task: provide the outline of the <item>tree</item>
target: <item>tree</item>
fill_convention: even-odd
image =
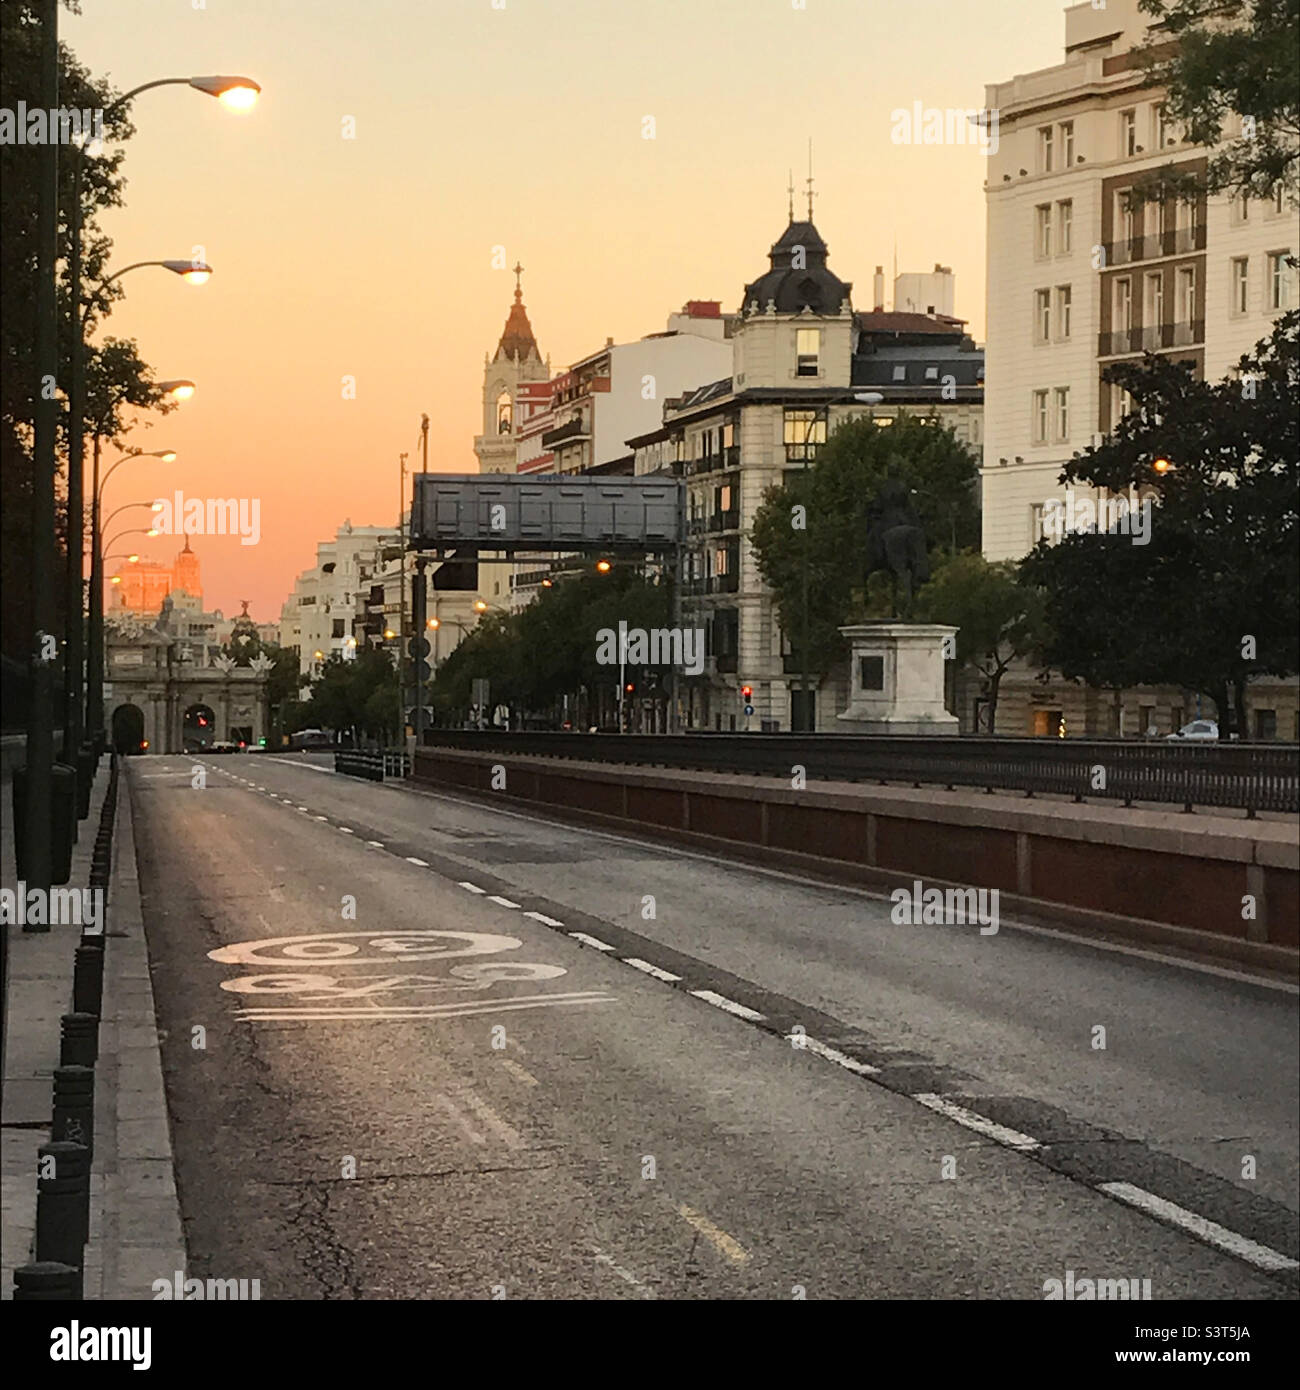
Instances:
[[[1271,335],[1242,359],[1233,375],[1216,384],[1197,381],[1185,365],[1156,357],[1110,369],[1107,377],[1129,391],[1135,406],[1099,448],[1090,448],[1067,464],[1060,479],[1137,500],[1144,509],[1137,518],[1103,518],[1093,529],[1077,528],[1053,545],[1043,540],[1022,564],[1026,578],[1043,589],[1048,632],[1042,658],[1067,676],[1110,688],[1145,683],[1175,684],[1212,697],[1226,732],[1244,727],[1245,686],[1251,675],[1287,676],[1300,668],[1300,604],[1298,486],[1300,482],[1300,311],[1279,318]]]
[[[1300,154],[1300,0],[1169,0],[1141,0],[1141,9],[1160,22],[1140,51],[1152,85],[1165,87],[1168,115],[1183,123],[1188,141],[1211,149],[1203,175],[1164,167],[1144,182],[1144,195],[1173,194],[1188,198],[1198,193],[1247,193],[1259,199],[1271,198],[1280,184],[1296,205]]]
[[[0,143],[0,185],[4,189],[5,225],[0,244],[0,636],[5,654],[26,665],[29,654],[28,616],[31,610],[31,500],[34,476],[33,432],[38,383],[35,359],[38,165],[36,145]],[[160,397],[131,341],[109,340],[87,355],[87,411],[106,439],[117,440],[125,428],[127,408],[157,408]],[[122,145],[135,131],[122,111],[105,123],[106,150],[83,161],[83,285],[91,287],[106,275],[112,243],[97,226],[96,213],[123,203]],[[39,107],[40,26],[36,7],[30,0],[5,0],[0,6],[0,109],[16,112],[20,102]],[[67,275],[74,160],[59,158],[59,382],[68,380],[71,300]],[[60,48],[60,104],[66,108],[104,110],[116,99],[111,85],[92,76],[63,44]],[[97,300],[88,317],[88,337],[124,291],[115,283]],[[61,585],[57,594],[58,624],[63,625]],[[62,520],[58,537],[61,555],[66,553]],[[67,416],[61,422],[66,442]]]
[[[865,508],[887,479],[899,479],[910,491],[933,557],[979,545],[976,460],[947,426],[903,414],[888,428],[863,418],[838,426],[808,469],[768,491],[755,516],[750,538],[761,574],[774,593],[783,628],[796,648],[801,648],[806,616],[809,671],[821,675],[844,656],[844,644],[838,630],[856,616],[888,616],[880,607],[884,593],[877,577],[863,589],[867,562]]]
[[[1018,568],[1013,562],[989,563],[977,552],[968,552],[947,558],[917,596],[917,616],[926,621],[957,626],[956,659],[960,664],[973,666],[985,680],[988,702],[988,733],[994,733],[1001,680],[1013,661],[1034,652],[1041,638],[1043,599],[1037,590],[1019,582]]]
[[[352,736],[354,743],[360,734],[386,743],[400,727],[401,713],[396,671],[387,654],[379,649],[360,650],[355,659],[345,660],[337,654],[332,656],[312,686],[309,710],[313,724]]]

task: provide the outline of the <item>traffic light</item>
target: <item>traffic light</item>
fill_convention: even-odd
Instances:
[[[629,682],[625,685],[625,692],[629,694],[634,693],[636,684]]]
[[[751,686],[746,685],[741,688],[741,695],[743,702],[747,704],[751,703],[753,691]]]

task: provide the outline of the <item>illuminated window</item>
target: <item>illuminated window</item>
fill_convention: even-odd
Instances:
[[[796,330],[797,376],[817,376],[819,372],[820,329],[801,328]]]

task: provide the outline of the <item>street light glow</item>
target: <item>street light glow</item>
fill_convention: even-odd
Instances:
[[[430,630],[437,630],[440,626],[440,620],[436,617],[432,617],[427,620],[427,625]]]
[[[475,601],[474,606],[475,610],[480,613],[486,612],[489,606],[486,601],[480,599]]]
[[[596,569],[601,573],[608,573],[612,567],[610,561],[606,559],[600,559],[596,565]]]
[[[193,77],[189,79],[189,86],[215,97],[229,110],[241,112],[251,109],[256,103],[261,90],[259,84],[246,77],[223,75]]]
[[[176,461],[177,455],[174,451],[167,450],[154,455],[159,458],[162,462],[169,464]]]
[[[190,284],[199,285],[206,283],[213,273],[212,267],[205,262],[180,259],[171,259],[160,262],[163,267],[179,275]]]
[[[1162,475],[1171,470],[1173,466],[1170,460],[1163,457],[1159,457],[1153,461],[1153,470],[1158,474]]]

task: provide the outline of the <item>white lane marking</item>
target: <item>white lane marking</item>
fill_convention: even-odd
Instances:
[[[583,944],[602,951],[613,951],[615,947],[583,932],[571,931],[569,935]]]
[[[914,1094],[913,1099],[930,1109],[1000,1144],[1021,1151],[1031,1151],[1042,1148],[1041,1142],[1035,1138],[1001,1125],[932,1093]]]
[[[520,905],[518,903],[499,895],[488,895],[488,900],[507,908],[517,909]]]
[[[839,1050],[806,1035],[796,1035],[802,1038],[801,1043],[794,1044],[857,1074],[867,1076],[879,1074],[881,1069],[855,1059]]]
[[[638,1290],[643,1298],[650,1299],[654,1297],[653,1291],[645,1285],[633,1274],[615,1262],[613,1258],[597,1248],[592,1247],[596,1262],[602,1264],[611,1270],[626,1283]]]
[[[413,856],[406,856],[406,862],[421,867],[428,867],[428,862]]]
[[[679,1214],[723,1254],[735,1264],[746,1264],[752,1256],[733,1237],[715,1225],[704,1216],[682,1203],[677,1209]]]
[[[371,1021],[449,1018],[559,1006],[576,1006],[617,1002],[616,996],[595,992],[536,996],[518,996],[499,1000],[465,1001],[453,1005],[325,1007],[244,1009],[237,1011],[236,1017],[252,1021],[323,1021],[350,1020]]]
[[[351,835],[355,834],[354,830],[345,826],[338,826],[339,832]]]
[[[323,822],[327,821],[327,817],[323,815],[315,815],[313,818],[319,822]]]
[[[309,808],[304,805],[297,806],[297,810],[304,813],[309,812]]]
[[[1300,1265],[1296,1260],[1237,1233],[1168,1200],[1126,1182],[1111,1182],[1099,1185],[1099,1190],[1152,1216],[1178,1226],[1205,1241],[1263,1270],[1274,1272],[1297,1269]]]
[[[536,1086],[540,1084],[539,1080],[523,1066],[512,1059],[503,1057],[499,1059],[499,1065],[514,1075],[525,1084],[529,1086]]]
[[[383,842],[372,840],[366,841],[367,846],[381,850],[385,848]]]
[[[558,920],[536,911],[528,911],[523,914],[529,918],[551,927],[561,927],[565,924]]]
[[[847,883],[759,865],[742,860],[721,861],[713,855],[642,837],[583,826],[584,835],[641,850],[649,845],[658,854],[705,864],[714,873],[721,867],[736,875],[755,875],[838,894],[847,894],[884,904],[889,902],[888,894]],[[1182,970],[1247,982],[1257,987],[1293,995],[1300,994],[1300,985],[1266,975],[1249,973],[1249,965],[1236,969],[1211,965],[1184,957],[1093,938],[1061,929],[1046,928],[1010,919],[1003,915],[1001,929],[1061,940],[1090,950],[1122,954],[1153,961]],[[533,825],[542,824],[562,832],[573,833],[574,824],[548,815],[542,807],[525,812],[492,804],[493,817],[505,816]],[[459,796],[444,788],[433,789],[409,784],[404,788],[413,794],[448,802],[468,809],[484,811],[484,802]]]
[[[524,1141],[520,1132],[505,1120],[485,1101],[472,1090],[466,1088],[457,1092],[457,1097],[472,1110],[487,1128],[494,1132],[509,1149],[516,1150],[523,1147]]]
[[[478,886],[468,881],[460,881],[457,885],[470,892],[476,894],[484,894],[485,890]]]
[[[735,1002],[710,990],[692,990],[691,994],[735,1016],[751,1021],[764,1021],[764,1015]]]
[[[625,963],[655,978],[665,982],[679,982],[683,977],[671,973],[641,959],[633,957],[634,958],[622,958]]]

